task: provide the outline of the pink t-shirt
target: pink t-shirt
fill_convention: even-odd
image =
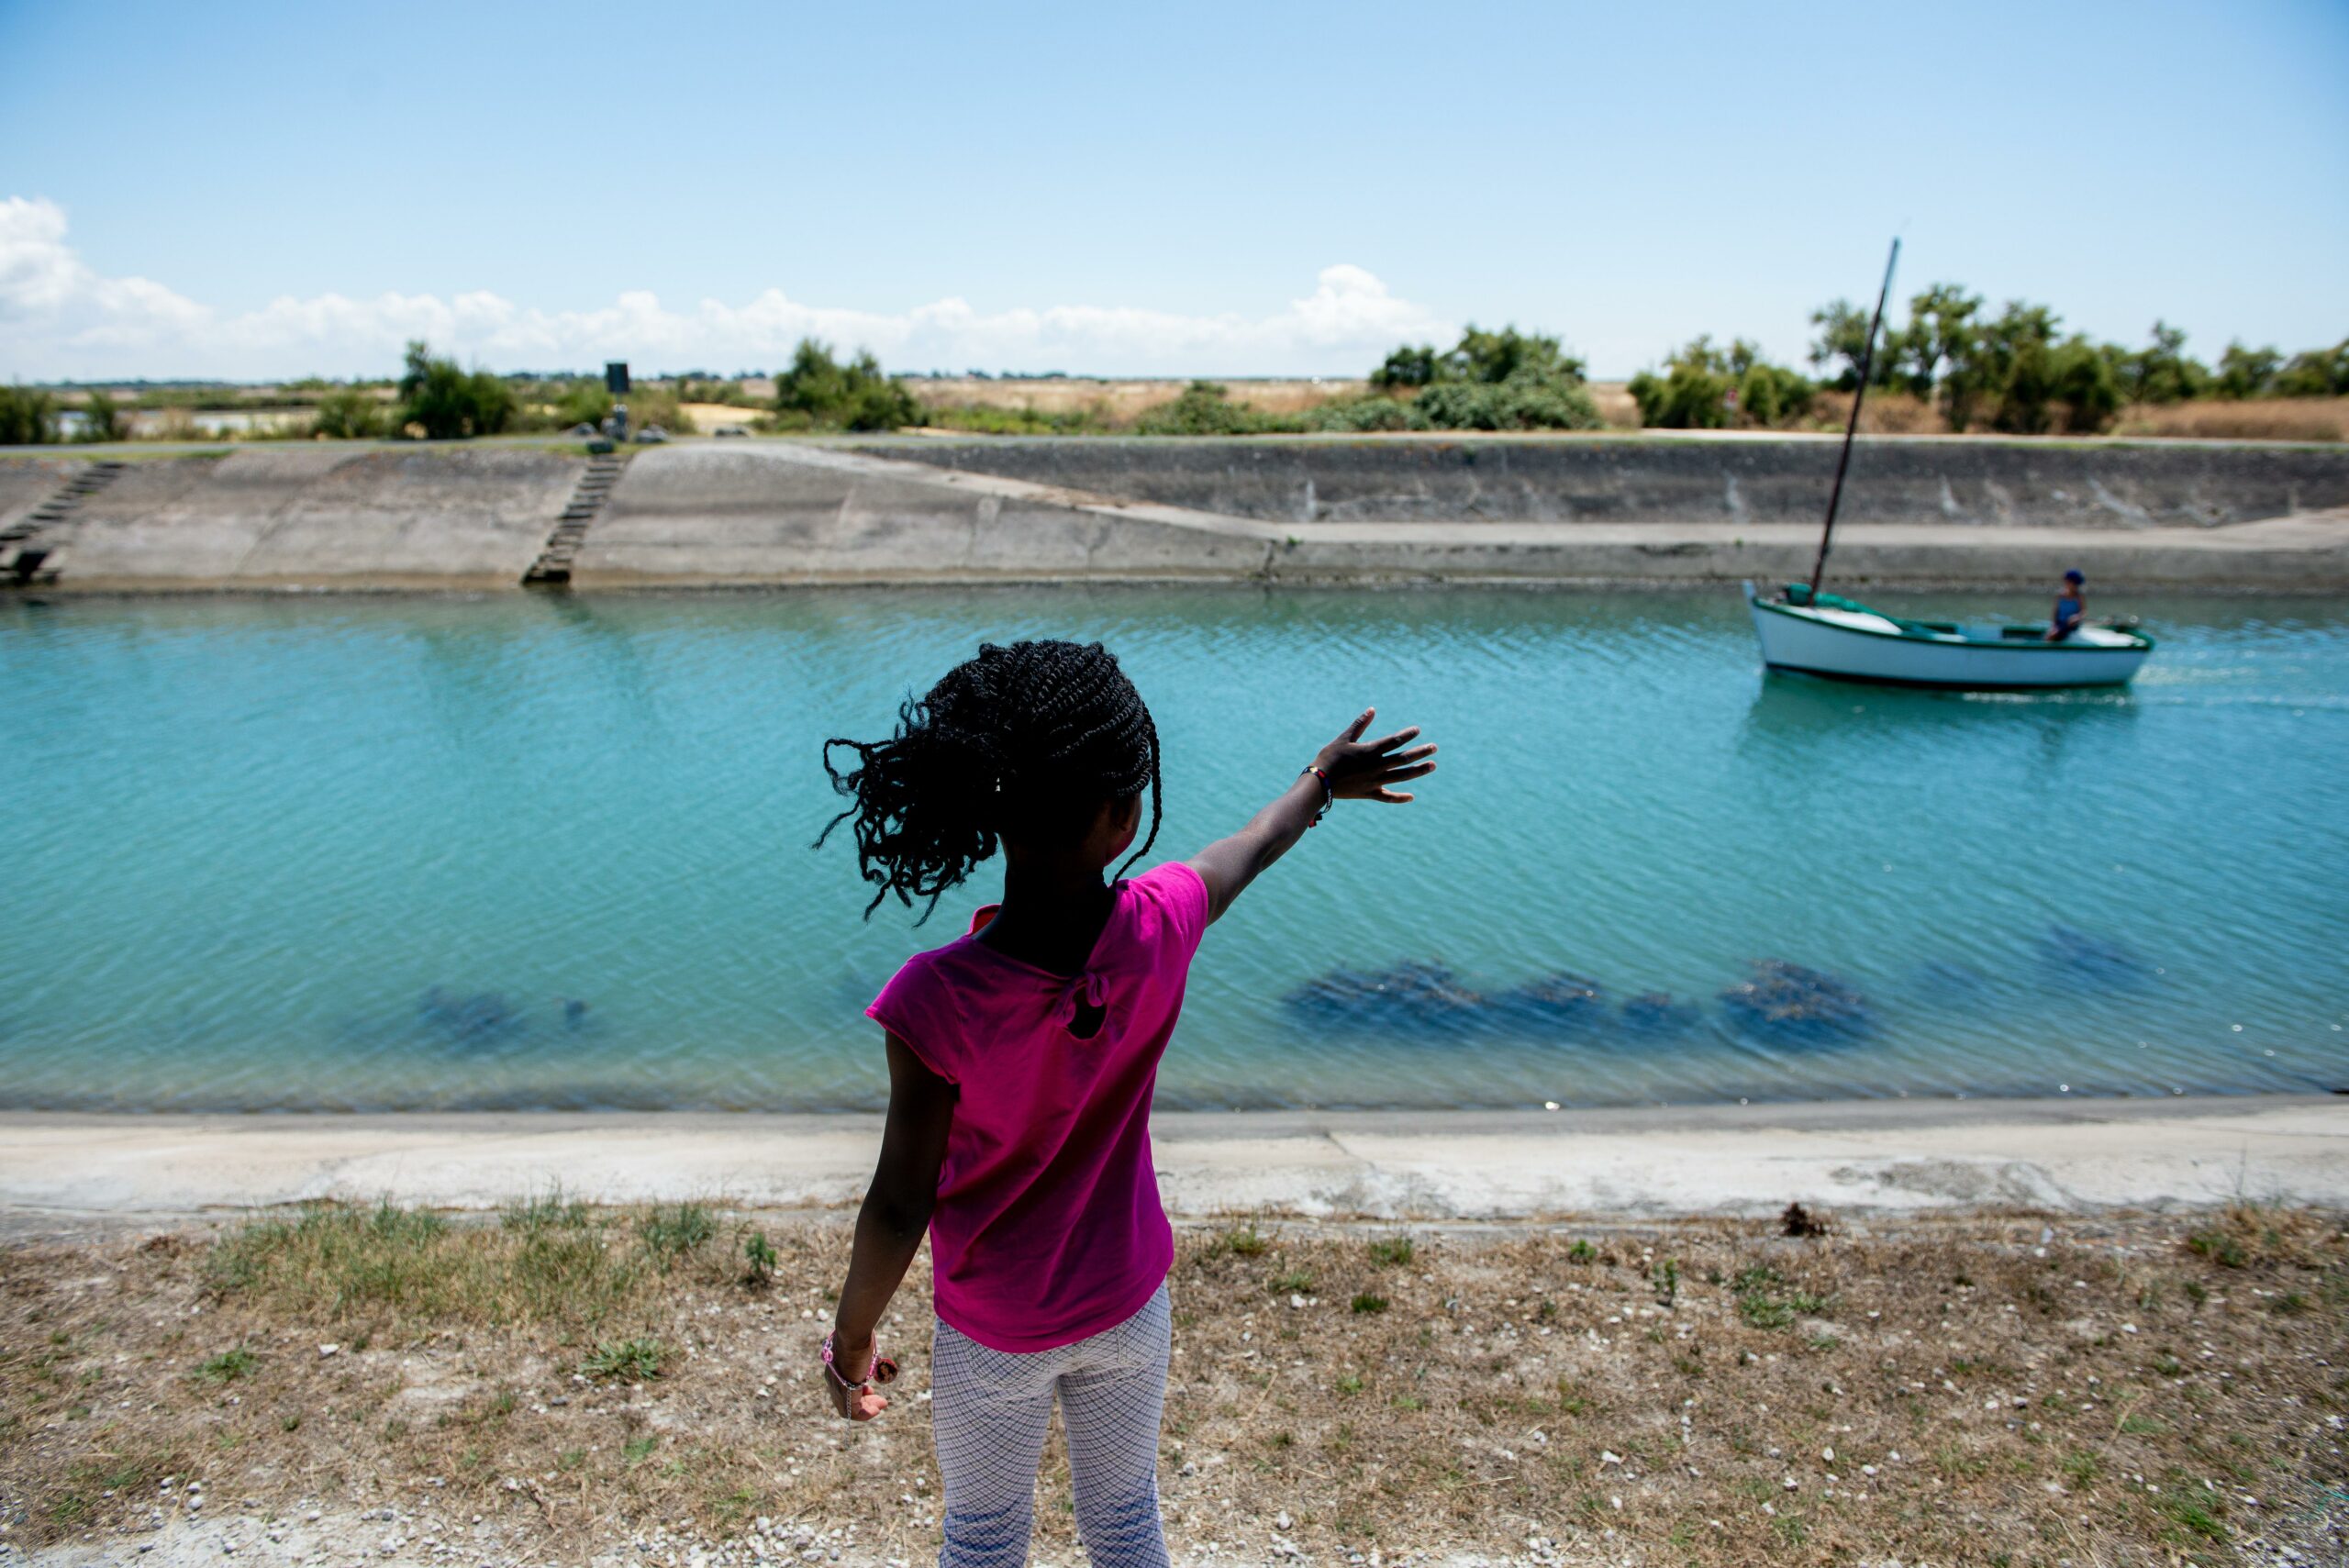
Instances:
[[[1117,884],[1115,904],[1082,973],[1060,976],[998,951],[975,939],[995,907],[981,909],[963,939],[909,959],[865,1011],[959,1090],[930,1226],[938,1317],[983,1346],[1013,1353],[1068,1345],[1125,1321],[1146,1304],[1171,1268],[1174,1243],[1156,1185],[1147,1127],[1156,1069],[1178,1018],[1188,967],[1208,921],[1208,891],[1190,866],[1174,862]],[[1080,1005],[1103,1011],[1099,1029],[1087,1039],[1074,1034]]]

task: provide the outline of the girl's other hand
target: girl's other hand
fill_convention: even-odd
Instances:
[[[867,1384],[844,1384],[835,1371],[842,1367],[862,1367],[876,1373],[874,1343],[869,1339],[861,1345],[842,1345],[835,1341],[833,1363],[825,1369],[824,1383],[837,1414],[849,1420],[859,1422],[873,1420],[886,1408],[888,1401]]]
[[[1368,708],[1321,751],[1314,764],[1326,774],[1331,794],[1337,799],[1361,799],[1399,804],[1414,800],[1413,793],[1396,791],[1392,786],[1433,773],[1436,764],[1430,760],[1438,750],[1436,744],[1408,745],[1422,732],[1416,725],[1366,742],[1362,738],[1375,716],[1375,707]]]

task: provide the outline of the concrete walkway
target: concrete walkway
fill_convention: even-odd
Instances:
[[[2266,1096],[2162,1100],[1916,1101],[1544,1113],[1182,1113],[1154,1118],[1161,1184],[1171,1210],[1191,1216],[1241,1212],[1431,1219],[1497,1219],[1553,1215],[1633,1218],[1772,1214],[1792,1199],[1852,1214],[2015,1207],[2060,1211],[2212,1206],[2241,1196],[2349,1207],[2349,1097]],[[17,1114],[0,1118],[0,1215],[14,1230],[115,1218],[181,1216],[323,1199],[488,1207],[559,1184],[571,1195],[599,1201],[702,1198],[770,1207],[844,1205],[861,1195],[878,1147],[878,1118],[744,1115],[501,1115],[379,1117],[95,1117]]]

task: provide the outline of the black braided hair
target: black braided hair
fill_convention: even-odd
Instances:
[[[994,853],[1002,837],[1047,840],[1081,831],[1101,802],[1130,799],[1148,788],[1152,797],[1151,829],[1126,866],[1150,850],[1162,815],[1159,739],[1148,708],[1112,655],[1099,643],[1034,640],[981,646],[977,656],[954,667],[922,698],[903,703],[894,736],[883,740],[827,740],[823,762],[836,792],[852,802],[815,840],[819,848],[841,822],[852,820],[861,875],[879,889],[864,912],[867,918],[891,893],[909,908],[917,896],[929,899],[925,921],[942,895]],[[830,762],[835,746],[855,751],[858,762],[844,773]]]

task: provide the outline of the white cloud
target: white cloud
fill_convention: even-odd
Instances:
[[[284,296],[240,315],[217,311],[145,277],[102,277],[71,248],[64,211],[48,199],[11,197],[0,204],[0,375],[32,380],[182,375],[251,378],[385,373],[411,338],[492,368],[589,368],[607,358],[628,358],[640,372],[777,366],[802,336],[872,350],[892,369],[1059,369],[1079,373],[1306,373],[1366,367],[1399,341],[1447,339],[1453,328],[1424,308],[1395,296],[1373,272],[1347,263],[1323,268],[1312,293],[1267,316],[1188,316],[1143,308],[1076,305],[983,313],[956,297],[887,315],[812,306],[770,287],[740,306],[706,298],[690,309],[670,309],[649,291],[627,291],[605,308],[549,312],[489,294]]]

